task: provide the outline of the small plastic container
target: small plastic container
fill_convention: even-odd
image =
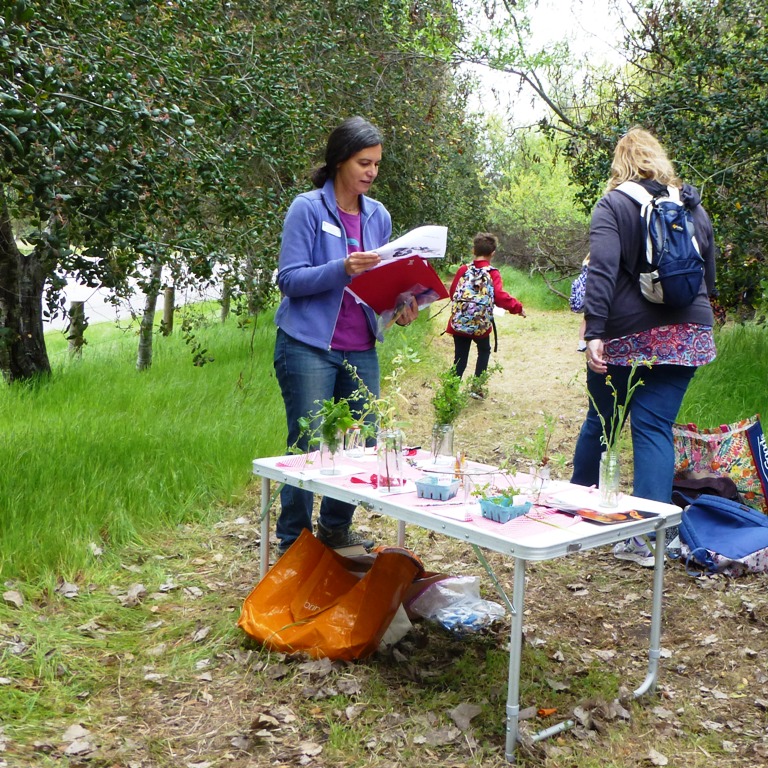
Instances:
[[[484,518],[500,523],[505,523],[511,520],[526,514],[530,510],[532,503],[519,496],[514,497],[515,504],[512,499],[500,496],[490,498],[480,499],[481,512]]]
[[[461,482],[457,479],[451,480],[446,480],[436,477],[426,477],[415,482],[417,490],[417,496],[421,498],[445,501],[450,499],[456,496]]]

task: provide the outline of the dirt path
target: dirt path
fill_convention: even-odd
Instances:
[[[456,424],[456,444],[471,458],[495,464],[508,456],[513,446],[523,444],[543,426],[548,415],[556,419],[549,451],[570,463],[576,437],[584,416],[587,401],[584,387],[584,355],[576,351],[580,316],[571,313],[534,311],[525,318],[505,314],[497,319],[498,351],[492,355],[491,363],[498,363],[504,370],[493,375],[489,383],[489,395],[485,401],[472,400]],[[420,435],[429,435],[431,412],[431,389],[411,390],[410,423],[406,431]],[[450,336],[437,336],[430,353],[440,355],[448,366],[453,358],[453,345]],[[467,371],[474,371],[474,350]],[[560,474],[568,474],[568,469],[562,466]]]

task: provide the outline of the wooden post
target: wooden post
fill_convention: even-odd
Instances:
[[[231,298],[231,289],[228,281],[224,279],[222,288],[221,305],[221,309],[220,318],[222,323],[226,322],[227,319],[230,312]]]
[[[70,321],[67,330],[67,337],[69,344],[68,349],[71,357],[81,357],[83,347],[85,343],[84,336],[84,332],[88,324],[85,315],[85,301],[72,301],[70,305],[69,315]]]
[[[163,336],[170,336],[173,330],[175,294],[175,287],[166,287],[164,291],[163,331]]]

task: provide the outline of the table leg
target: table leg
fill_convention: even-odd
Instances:
[[[632,693],[636,698],[655,688],[658,673],[658,669],[661,647],[661,634],[665,545],[665,529],[661,529],[656,535],[652,602],[650,636],[649,641],[649,656],[648,671],[644,682]]]
[[[260,579],[263,579],[269,568],[269,544],[270,522],[270,509],[272,501],[270,494],[270,482],[268,478],[262,476],[261,491],[261,514],[260,518],[261,528],[260,551]]]
[[[512,600],[514,608],[511,621],[510,644],[509,649],[510,657],[508,679],[508,693],[506,709],[506,744],[505,757],[510,762],[515,761],[515,750],[519,732],[519,707],[521,659],[525,587],[526,561],[515,557],[514,566],[513,595]]]
[[[400,520],[398,524],[397,543],[399,547],[405,547],[405,537],[406,525],[405,521]]]

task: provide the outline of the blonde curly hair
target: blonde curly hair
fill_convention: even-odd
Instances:
[[[652,179],[664,184],[680,187],[682,183],[660,142],[648,131],[639,127],[633,127],[617,142],[611,167],[611,173],[605,192],[615,189],[618,185],[627,180]]]

